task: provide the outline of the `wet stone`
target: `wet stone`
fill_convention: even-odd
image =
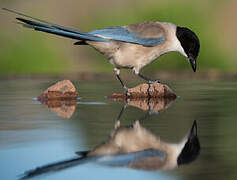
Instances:
[[[62,80],[51,86],[47,89],[39,96],[38,95],[38,100],[42,101],[53,100],[68,100],[77,99],[78,95],[78,93],[75,87],[70,80]]]

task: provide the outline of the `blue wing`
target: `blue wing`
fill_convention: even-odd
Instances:
[[[112,28],[108,28],[97,30],[92,31],[87,34],[89,34],[101,37],[101,38],[115,40],[131,43],[139,44],[145,46],[150,46],[152,47],[160,44],[165,40],[165,36],[163,35],[159,37],[144,37],[140,36],[139,32],[134,31],[130,31],[125,28],[127,27],[110,27]]]
[[[31,19],[31,20],[20,18],[16,19],[22,22],[24,26],[35,29],[35,30],[44,32],[58,35],[74,39],[80,40],[78,44],[83,44],[83,41],[92,41],[105,42],[109,42],[109,40],[114,40],[138,44],[145,46],[150,46],[152,47],[160,44],[166,39],[161,26],[155,22],[147,22],[139,23],[121,27],[114,27],[97,30],[92,31],[88,33],[86,33],[71,29],[39,19],[29,16],[19,12],[4,8],[2,9]]]
[[[41,175],[47,173],[59,171],[72,167],[88,163],[92,163],[94,162],[102,165],[111,166],[127,166],[130,164],[134,164],[138,163],[147,158],[151,157],[156,158],[154,157],[158,157],[163,160],[167,159],[166,158],[166,154],[164,152],[156,150],[150,149],[151,150],[146,150],[132,153],[116,155],[109,155],[87,156],[85,155],[90,151],[77,152],[78,155],[82,155],[80,157],[69,159],[62,161],[57,162],[38,167],[35,169],[30,170],[24,173],[21,179],[25,179],[30,178]]]
[[[167,159],[166,158],[166,154],[164,152],[156,150],[150,149],[151,150],[146,150],[132,153],[116,155],[106,156],[102,156],[96,160],[96,162],[103,165],[112,166],[126,166],[132,163],[134,163],[138,162],[143,159],[150,157],[158,157],[163,160]]]

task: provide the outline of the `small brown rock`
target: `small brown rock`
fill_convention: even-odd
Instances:
[[[131,88],[129,89],[130,95],[130,99],[145,98],[149,98],[147,97],[154,98],[176,98],[176,96],[170,88],[166,85],[159,83],[148,84],[144,83],[145,84],[141,84],[133,88]],[[110,95],[109,98],[116,99],[126,99],[126,94],[124,93],[114,93]]]
[[[70,80],[62,80],[64,81],[60,81],[55,84],[51,86],[42,93],[38,98],[40,101],[53,100],[65,100],[76,99],[78,96],[78,94],[75,87]]]

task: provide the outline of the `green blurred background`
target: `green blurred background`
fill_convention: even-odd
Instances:
[[[52,22],[84,31],[89,31],[106,27],[123,25],[150,20],[157,21],[172,22],[181,26],[186,26],[196,32],[200,39],[201,43],[200,55],[198,59],[198,73],[235,73],[237,69],[237,54],[236,50],[237,42],[237,36],[235,35],[237,27],[237,11],[237,0],[197,0],[136,0],[132,1],[122,0],[60,0],[30,0],[0,0],[0,7],[4,7],[26,13],[26,14]],[[100,54],[91,48],[84,46],[73,46],[74,40],[34,31],[22,27],[16,23],[15,16],[0,9],[0,75],[55,74],[84,72],[95,73],[112,73],[112,65]],[[186,60],[179,53],[173,52],[159,58],[159,60],[144,68],[144,71],[155,72],[191,72],[191,68]]]

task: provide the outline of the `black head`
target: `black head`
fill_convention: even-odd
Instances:
[[[182,27],[177,26],[176,33],[176,35],[182,46],[185,52],[188,57],[190,63],[194,72],[196,71],[196,60],[198,56],[200,47],[200,43],[198,38],[196,34],[188,28]]]
[[[179,156],[178,157],[177,161],[178,165],[189,163],[195,160],[198,156],[200,152],[200,145],[199,140],[197,134],[197,125],[195,120],[194,122],[191,129],[190,133],[188,137],[188,139],[184,146],[184,147],[181,152]]]

